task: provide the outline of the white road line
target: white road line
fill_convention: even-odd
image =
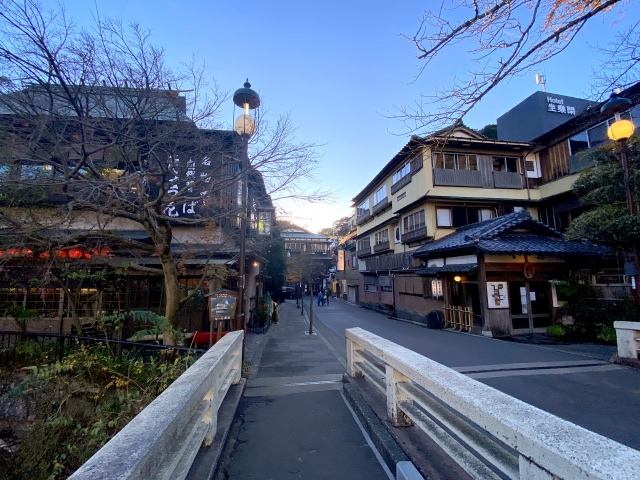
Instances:
[[[516,376],[547,375],[572,374],[578,373],[611,371],[624,369],[624,367],[618,365],[608,364],[606,365],[602,365],[582,367],[566,368],[553,368],[526,370],[510,370],[486,372],[482,372],[467,374],[471,378],[478,379],[499,377]]]

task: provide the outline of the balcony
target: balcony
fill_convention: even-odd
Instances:
[[[570,174],[580,173],[579,172],[594,165],[595,163],[593,158],[586,158],[582,154],[577,154],[569,157],[570,169]]]
[[[451,186],[474,187],[483,187],[482,174],[481,170],[467,170],[449,169],[433,168],[433,180],[435,186]]]
[[[493,171],[494,186],[495,188],[522,189],[523,185],[522,174],[514,172]]]
[[[397,182],[391,186],[391,194],[394,194],[399,190],[411,182],[411,178],[412,178],[411,174],[408,174],[402,178]]]
[[[353,240],[348,240],[344,245],[344,249],[347,250],[355,250],[356,248],[356,242]]]
[[[373,218],[370,211],[368,210],[364,213],[357,217],[356,222],[357,225],[362,225],[360,224],[364,223],[370,219]]]
[[[424,239],[428,238],[426,226],[425,227],[419,228],[415,230],[405,233],[401,234],[401,239],[402,243],[410,243],[418,241]]]
[[[358,249],[356,253],[357,257],[361,258],[362,257],[367,256],[372,254],[371,249],[371,247],[365,247],[367,248]]]
[[[375,254],[391,249],[389,241],[387,241],[374,245],[373,250]]]
[[[410,253],[400,253],[398,254],[390,255],[374,258],[370,258],[365,261],[366,267],[366,271],[372,272],[376,271],[393,270],[398,270],[414,268],[414,260]]]
[[[391,207],[391,203],[389,202],[388,197],[386,197],[375,205],[374,206],[372,210],[372,214],[375,215],[380,213]]]

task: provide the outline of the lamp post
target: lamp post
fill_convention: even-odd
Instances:
[[[247,224],[247,197],[248,193],[247,184],[247,180],[249,164],[248,149],[248,144],[250,137],[256,132],[256,124],[254,119],[249,115],[249,111],[258,108],[260,104],[259,94],[251,89],[251,85],[247,79],[242,88],[238,89],[234,92],[233,99],[234,104],[242,108],[244,113],[237,117],[234,124],[235,131],[240,135],[243,141],[243,150],[241,156],[241,173],[240,171],[241,191],[240,222],[240,237],[239,241],[240,245],[238,291],[238,300],[235,317],[235,324],[236,330],[244,330],[244,318],[243,311],[244,303],[245,275],[246,236]]]
[[[633,135],[635,128],[634,124],[630,120],[621,118],[621,113],[627,110],[632,106],[632,102],[628,98],[621,97],[617,92],[612,94],[610,98],[601,108],[601,112],[607,115],[614,115],[615,121],[607,128],[607,135],[611,140],[619,142],[620,146],[620,153],[623,170],[626,201],[627,208],[630,215],[635,215],[636,211],[636,207],[630,187],[630,175],[628,161],[627,140]],[[634,271],[632,276],[634,280],[634,299],[636,304],[640,304],[640,285],[638,285],[638,276],[640,273],[640,268],[637,255],[636,247],[634,244],[632,252],[632,260],[634,267]]]

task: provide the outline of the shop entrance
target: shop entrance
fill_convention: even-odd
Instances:
[[[513,334],[517,334],[537,332],[544,332],[551,323],[551,303],[550,286],[548,282],[519,282],[509,282],[509,294],[511,307],[510,309]]]

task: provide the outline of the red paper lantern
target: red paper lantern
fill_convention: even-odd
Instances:
[[[73,248],[68,250],[68,254],[69,258],[78,259],[83,257],[84,252],[79,248]]]
[[[55,253],[61,258],[67,258],[68,254],[67,250],[59,250]]]

